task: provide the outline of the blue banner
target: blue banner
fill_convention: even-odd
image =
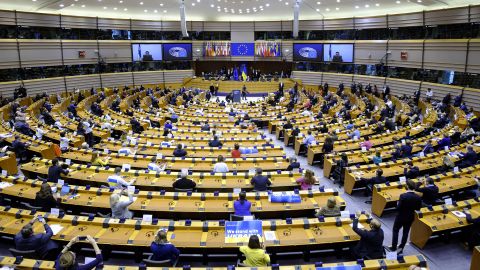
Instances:
[[[316,267],[316,270],[360,270],[363,268],[359,265],[358,264],[354,265],[342,265],[327,267]]]
[[[301,198],[299,194],[283,192],[271,192],[273,193],[269,194],[269,198],[270,202],[275,203],[301,203]]]
[[[231,56],[254,56],[255,50],[255,44],[253,43],[232,43],[231,46]]]
[[[262,221],[258,220],[251,221],[225,221],[225,243],[248,243],[249,239],[251,235],[257,235],[261,240],[263,235],[262,225]]]

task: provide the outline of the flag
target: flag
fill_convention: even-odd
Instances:
[[[138,55],[140,61],[142,58],[141,44],[138,44]]]
[[[239,80],[238,74],[238,70],[236,66],[233,71],[233,74],[234,80]]]
[[[247,80],[247,76],[246,72],[247,73],[246,69],[246,65],[244,63],[242,66],[242,77],[243,81],[246,81]]]
[[[329,60],[327,61],[331,61],[332,59],[332,49],[331,51],[332,47],[331,49],[332,45],[330,43],[329,46]]]

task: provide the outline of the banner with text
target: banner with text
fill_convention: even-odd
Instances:
[[[262,239],[263,232],[262,227],[262,221],[258,220],[251,221],[227,221],[225,224],[225,243],[248,243],[249,239],[251,235],[258,235],[259,238]]]

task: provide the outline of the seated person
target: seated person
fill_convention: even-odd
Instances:
[[[363,147],[361,148],[365,147],[367,151],[373,146],[372,142],[369,140],[369,136],[364,136],[364,141],[360,143],[360,147]]]
[[[353,221],[353,230],[360,236],[360,240],[354,248],[352,248],[352,255],[357,259],[363,259],[368,257],[370,259],[379,259],[383,258],[383,247],[384,233],[381,228],[381,224],[378,220],[374,219],[371,220],[369,225],[371,230],[362,229],[358,228],[359,218],[361,214],[357,211],[356,217]]]
[[[438,197],[439,192],[439,188],[435,185],[434,180],[430,177],[428,177],[424,180],[423,185],[425,186],[421,187],[420,185],[423,184],[420,182],[417,183],[417,187],[415,189],[416,192],[418,192],[422,193],[422,204],[423,206],[434,205]]]
[[[262,147],[273,147],[274,145],[272,139],[266,139],[266,143],[262,144]]]
[[[380,151],[377,150],[375,154],[376,155],[372,157],[372,160],[375,165],[377,165],[381,163],[382,161],[382,159]]]
[[[154,240],[151,244],[150,248],[152,253],[151,259],[157,261],[170,260],[173,264],[180,254],[180,251],[171,243],[167,239],[167,232],[163,229],[158,230]]]
[[[300,185],[301,189],[302,190],[306,190],[311,189],[314,184],[316,183],[316,179],[312,170],[307,169],[305,172],[304,176],[297,179],[296,182],[296,183]]]
[[[157,159],[157,157],[155,157],[151,160],[153,161],[149,163],[147,168],[149,169],[147,170],[155,171],[153,172],[159,173],[165,170],[167,164],[165,163],[167,162],[162,162],[162,161]]]
[[[69,243],[63,249],[58,257],[55,262],[55,269],[58,270],[71,270],[69,269],[81,270],[96,269],[97,265],[102,265],[103,261],[103,257],[101,251],[96,242],[94,238],[89,235],[87,235],[85,240],[81,240],[81,236],[77,236],[71,239]],[[81,265],[80,266],[75,253],[69,250],[73,244],[84,241],[85,241],[91,244],[93,248],[96,255],[95,259],[85,264]]]
[[[235,143],[234,148],[235,149],[231,151],[231,154],[232,158],[241,158],[241,151],[239,149],[240,147],[238,143]]]
[[[475,218],[471,218],[473,217],[468,209],[464,209],[463,213],[464,212],[466,216],[466,220],[468,224],[472,224],[473,225],[469,231],[468,235],[468,239],[467,242],[470,249],[472,249],[477,245],[480,243],[480,234],[479,236],[480,229],[479,231],[480,225],[480,217]]]
[[[356,129],[349,133],[347,133],[347,135],[350,139],[354,139],[355,138],[359,139],[361,134],[358,128],[356,128]]]
[[[133,178],[130,182],[125,181],[123,176],[121,176],[121,169],[120,167],[116,167],[114,170],[114,175],[109,176],[107,179],[107,183],[108,183],[110,187],[114,187],[118,189],[126,188],[131,185],[133,184],[134,180]]]
[[[435,151],[433,146],[432,144],[432,140],[430,139],[421,147],[423,147],[421,153],[422,151],[424,155],[426,155],[432,153]]]
[[[208,123],[209,122],[205,122],[205,124],[201,127],[201,131],[210,131],[210,127]]]
[[[224,157],[221,155],[220,154],[217,158],[217,162],[214,166],[213,171],[215,173],[225,173],[229,171],[228,165],[224,162]]]
[[[126,141],[122,143],[122,146],[118,151],[119,154],[123,154],[128,155],[135,154],[135,152],[131,150],[128,146],[129,145]]]
[[[403,158],[408,158],[412,157],[412,148],[413,150],[410,139],[409,141],[408,139],[400,148],[400,157]]]
[[[52,207],[53,208],[57,208],[58,206],[57,200],[58,198],[57,194],[53,193],[51,188],[49,184],[47,182],[43,182],[41,186],[39,191],[36,193],[34,205],[37,207],[41,207],[41,210],[45,212],[50,212]]]
[[[249,202],[246,198],[246,192],[243,191],[239,193],[239,197],[234,203],[234,211],[235,209],[234,215],[239,216],[251,216],[250,207],[251,209],[251,202]]]
[[[194,189],[196,186],[196,182],[195,182],[192,180],[187,178],[188,176],[188,169],[182,169],[181,171],[180,178],[176,180],[173,184],[173,188],[178,189]]]
[[[315,138],[312,134],[312,132],[310,129],[307,133],[307,136],[303,139],[302,143],[308,146],[316,142]]]
[[[127,219],[131,219],[133,217],[133,213],[127,209],[135,201],[133,197],[130,193],[125,190],[120,193],[113,193],[110,197],[110,205],[112,214],[112,218],[119,219],[123,218]],[[124,196],[128,196],[128,200],[121,200],[121,199],[122,194]]]
[[[56,158],[52,160],[52,165],[49,167],[48,172],[48,181],[55,183],[57,183],[60,178],[61,175],[68,175],[69,172],[68,167],[65,163],[61,167],[59,164],[59,160]]]
[[[337,205],[335,197],[329,197],[327,201],[327,205],[322,207],[318,210],[317,210],[315,215],[318,217],[320,216],[329,217],[335,217],[340,216],[341,212],[340,208]]]
[[[414,166],[412,161],[408,161],[405,167],[404,168],[404,174],[407,179],[413,179],[419,176],[420,175],[420,171],[418,167],[416,166]]]
[[[256,175],[252,178],[250,182],[253,187],[255,191],[266,191],[269,186],[271,186],[272,183],[271,182],[267,176],[263,176],[262,173],[263,170],[259,167],[257,167],[256,170]]]
[[[209,141],[209,144],[208,142],[209,147],[220,147],[224,144],[217,138],[219,137],[215,135],[213,139],[214,140]]]
[[[373,187],[375,184],[379,184],[386,183],[387,180],[386,179],[383,175],[383,171],[382,169],[378,169],[376,172],[376,176],[373,177],[369,179],[361,178],[365,183],[366,187],[366,195],[371,195],[373,188]]]
[[[19,135],[16,135],[14,140],[11,145],[13,150],[15,153],[17,158],[18,158],[21,160],[23,160],[27,158],[27,149],[30,144],[31,143],[23,143]]]
[[[474,150],[473,146],[469,145],[468,145],[466,150],[468,151],[466,153],[462,153],[463,155],[462,160],[459,164],[460,169],[461,168],[465,168],[477,164],[478,158],[477,154]]]
[[[98,153],[96,152],[94,152],[92,153],[91,164],[95,166],[99,166],[103,167],[107,166],[109,162],[108,163],[109,158],[107,156],[105,159],[101,159]]]
[[[450,147],[451,143],[451,141],[450,137],[446,134],[444,134],[444,137],[438,141],[437,145],[437,149],[440,150],[444,150],[446,146],[449,147]]]
[[[179,143],[176,148],[173,152],[173,155],[176,157],[183,157],[187,156],[187,151],[184,149],[183,148],[181,143]]]
[[[292,171],[294,169],[299,169],[300,167],[300,163],[298,162],[296,157],[290,157],[289,160],[289,165],[286,170],[288,171]]]
[[[38,255],[43,259],[50,259],[54,253],[58,252],[58,245],[50,238],[53,236],[53,232],[43,217],[37,216],[32,219],[29,223],[23,226],[20,232],[15,235],[14,239],[15,245],[15,249],[22,251],[35,250]],[[42,223],[45,229],[45,233],[34,234],[33,226],[36,221],[38,221]]]
[[[248,246],[244,246],[240,247],[240,252],[244,254],[247,259],[242,262],[247,266],[252,267],[256,267],[267,266],[270,262],[270,257],[263,248],[261,244],[257,235],[251,235],[249,241]]]

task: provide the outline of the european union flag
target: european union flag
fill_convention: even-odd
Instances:
[[[253,43],[232,43],[231,46],[231,56],[254,56],[255,50],[255,44]]]

